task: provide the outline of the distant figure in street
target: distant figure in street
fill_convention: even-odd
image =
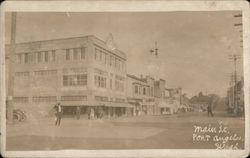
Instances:
[[[94,119],[95,117],[95,112],[93,108],[91,108],[90,111],[90,119]]]
[[[60,126],[62,114],[62,108],[59,102],[55,107],[56,111],[56,121],[55,125],[58,126],[56,125]]]
[[[213,118],[212,108],[212,104],[210,104],[207,106],[208,116],[209,118],[210,114]]]
[[[80,119],[80,115],[81,111],[80,106],[77,106],[76,109],[76,115],[77,119]]]

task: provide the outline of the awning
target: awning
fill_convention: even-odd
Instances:
[[[142,105],[142,102],[134,101],[130,101],[129,99],[128,103],[130,104],[137,105]]]
[[[59,101],[59,103],[63,106],[103,106],[104,104],[105,103],[93,101]]]
[[[59,103],[63,106],[99,106],[114,107],[125,107],[134,108],[134,106],[128,103],[111,102],[107,102],[95,101],[60,101]]]
[[[107,107],[121,107],[134,108],[134,106],[128,103],[122,103],[110,102],[106,102],[105,105]]]
[[[165,102],[159,102],[158,105],[159,107],[166,108],[173,108],[173,104],[168,104]]]
[[[142,105],[151,106],[155,106],[157,104],[154,102],[145,102],[143,103],[142,104]]]

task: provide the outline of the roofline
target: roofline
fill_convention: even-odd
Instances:
[[[147,83],[145,80],[138,77],[134,75],[127,74],[127,77],[129,77],[137,80],[142,82]]]
[[[28,44],[32,43],[47,42],[53,41],[64,40],[71,39],[80,38],[84,38],[95,37],[97,40],[98,38],[93,35],[87,35],[85,36],[81,36],[73,37],[59,38],[46,40],[42,40],[34,41],[26,42],[14,43],[17,45]],[[11,45],[9,44],[4,44],[7,45]]]

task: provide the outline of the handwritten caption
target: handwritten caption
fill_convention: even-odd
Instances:
[[[194,125],[194,129],[192,137],[193,142],[213,142],[213,145],[214,143],[216,149],[230,149],[235,150],[239,149],[238,144],[239,146],[239,141],[242,141],[243,139],[242,137],[235,133],[231,133],[231,132],[227,125],[221,121],[217,123],[219,124],[213,125],[209,124],[204,126],[196,125]]]

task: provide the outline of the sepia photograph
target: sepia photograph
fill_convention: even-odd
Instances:
[[[1,72],[1,84],[1,144],[5,152],[50,151],[77,150],[81,151],[136,150],[149,151],[153,149],[185,149],[225,151],[243,151],[243,156],[249,149],[248,126],[249,104],[249,71],[249,40],[249,29],[245,30],[244,25],[249,23],[243,20],[246,15],[249,21],[249,16],[244,13],[242,8],[205,10],[198,7],[194,10],[182,10],[175,10],[133,11],[129,10],[113,11],[65,11],[34,11],[24,10],[18,11],[5,9],[2,21],[4,41],[1,45],[3,52],[1,50]],[[216,7],[216,3],[211,3],[210,8]]]

